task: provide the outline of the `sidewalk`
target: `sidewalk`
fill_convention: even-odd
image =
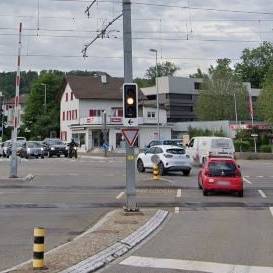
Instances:
[[[55,273],[59,272],[66,273],[73,272],[86,273],[93,269],[95,270],[127,252],[154,231],[166,218],[168,213],[166,211],[151,209],[142,209],[140,213],[129,215],[124,214],[123,210],[117,209],[107,214],[93,227],[71,241],[48,252],[45,256],[45,262],[47,269],[43,270],[33,270],[31,260],[15,267],[1,272],[0,273],[8,272],[17,273],[28,273],[32,272]],[[30,258],[32,253],[30,249]],[[45,243],[46,246],[46,238]]]

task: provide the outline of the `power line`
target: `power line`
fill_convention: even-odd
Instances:
[[[185,9],[200,10],[205,11],[222,12],[237,13],[254,14],[269,15],[273,15],[273,12],[261,11],[238,10],[225,9],[209,8],[198,7],[190,6],[192,7],[187,6],[175,5],[166,4],[152,3],[142,2],[132,1],[132,4],[135,5],[140,5],[151,6],[169,8],[176,8]],[[79,1],[75,0],[50,0],[53,2],[76,2],[81,3],[88,2],[90,1],[84,0]],[[108,0],[100,0],[101,3],[113,3],[113,1]],[[123,3],[120,1],[114,1],[114,2],[118,4]]]

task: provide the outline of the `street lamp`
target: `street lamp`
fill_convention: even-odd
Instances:
[[[159,118],[159,98],[158,81],[158,51],[155,49],[150,49],[150,53],[151,52],[155,53],[156,63],[156,76],[155,74],[156,82],[156,90],[157,98],[156,102],[157,106],[157,128],[158,140],[160,140],[160,135]]]
[[[40,84],[43,86],[44,86],[44,103],[45,113],[47,109],[47,84],[43,83]]]

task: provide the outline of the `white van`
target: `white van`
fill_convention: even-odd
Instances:
[[[195,137],[193,138],[192,138],[187,146],[186,152],[190,157],[192,159],[193,163],[201,164],[205,162],[206,158],[210,155],[219,156],[228,156],[234,158],[235,149],[231,138],[221,137]]]

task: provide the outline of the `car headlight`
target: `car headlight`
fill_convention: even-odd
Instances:
[[[27,148],[27,153],[30,153],[30,148]]]
[[[41,151],[44,151],[44,148],[41,148]]]
[[[55,150],[55,148],[53,147],[51,147],[51,150]]]
[[[70,148],[67,147],[64,149],[68,150]]]

